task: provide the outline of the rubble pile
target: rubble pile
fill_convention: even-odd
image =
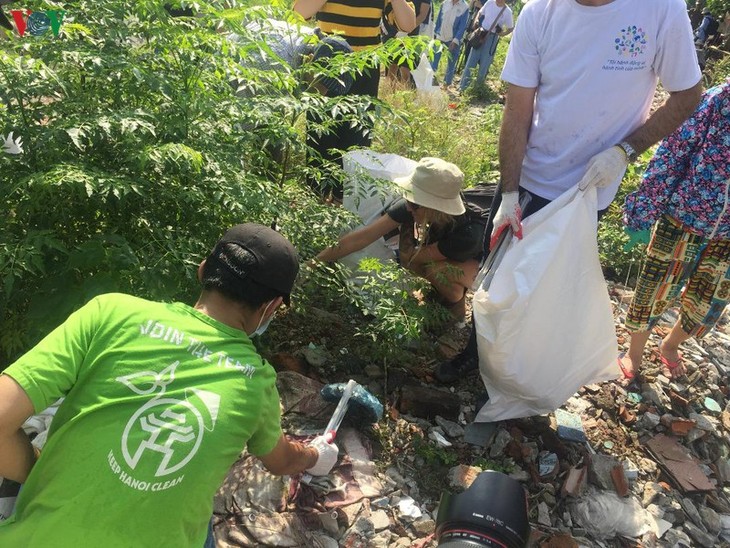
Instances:
[[[455,493],[468,487],[483,469],[503,471],[524,484],[528,497],[533,546],[551,547],[600,546],[730,546],[730,384],[730,340],[727,313],[714,331],[698,342],[688,341],[682,349],[688,376],[676,381],[662,376],[657,344],[677,317],[671,310],[647,346],[640,382],[625,389],[617,381],[586,386],[553,414],[489,424],[472,424],[481,384],[475,373],[449,388],[434,383],[430,376],[434,362],[400,371],[367,364],[351,376],[388,404],[387,418],[373,428],[344,428],[337,441],[343,457],[330,478],[274,478],[246,457],[235,467],[216,499],[216,530],[219,546],[433,547],[439,496],[444,489]],[[288,431],[305,439],[320,432],[314,416],[325,422],[332,409],[317,396],[321,384],[301,374],[327,366],[326,349],[311,345],[298,357],[280,356],[280,385]],[[611,284],[620,350],[626,351],[629,338],[622,325],[632,291]],[[442,336],[437,342],[446,356],[460,345]]]

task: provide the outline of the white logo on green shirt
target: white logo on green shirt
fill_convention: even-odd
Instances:
[[[109,461],[112,470],[123,483],[140,490],[159,490],[177,485],[184,476],[161,483],[154,483],[154,479],[178,472],[194,457],[201,445],[205,431],[213,431],[217,417],[221,396],[212,392],[192,388],[186,392],[184,399],[163,396],[175,378],[175,371],[181,362],[175,361],[160,372],[144,371],[116,378],[137,395],[149,395],[154,396],[139,408],[128,421],[123,431],[121,447],[124,461],[137,477],[123,470],[111,452]],[[154,468],[153,478],[149,473]]]

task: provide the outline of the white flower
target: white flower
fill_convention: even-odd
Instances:
[[[21,154],[23,151],[22,145],[22,141],[21,137],[14,139],[13,136],[13,132],[10,132],[6,138],[0,133],[0,141],[3,141],[2,149],[5,153],[10,154]]]

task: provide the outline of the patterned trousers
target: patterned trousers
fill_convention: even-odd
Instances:
[[[671,306],[683,288],[681,296],[681,328],[690,335],[699,338],[709,332],[718,320],[730,298],[730,240],[710,240],[685,231],[680,223],[665,215],[655,225],[642,267],[635,293],[630,305],[625,324],[631,332],[642,332],[650,330],[659,320],[663,312]]]

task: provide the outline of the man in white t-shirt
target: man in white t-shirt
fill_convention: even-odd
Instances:
[[[702,91],[701,78],[685,3],[680,0],[534,0],[523,7],[501,76],[508,84],[499,144],[502,200],[494,219],[493,242],[501,231],[510,225],[520,239],[522,212],[518,204],[518,187],[538,198],[525,214],[529,214],[577,184],[582,188],[592,185],[598,187],[598,210],[606,209],[614,197],[629,162],[678,127],[695,110]],[[649,116],[658,79],[670,96],[662,106]]]
[[[514,27],[512,11],[504,0],[488,0],[478,12],[474,24],[474,29],[478,25],[487,32],[484,42],[477,48],[471,48],[465,66],[463,75],[460,84],[460,90],[463,91],[470,85],[472,72],[478,65],[477,86],[484,82],[494,58],[499,38],[510,33]]]
[[[530,0],[520,13],[502,74],[508,85],[499,144],[501,188],[492,205],[494,211],[491,248],[503,230],[510,226],[519,239],[522,235],[521,219],[535,212],[576,184],[581,188],[597,186],[599,214],[606,209],[615,196],[629,162],[677,128],[696,108],[702,92],[701,78],[685,3],[680,0]],[[439,366],[434,374],[441,382],[451,382],[478,366],[476,339],[473,329],[468,345],[456,358]],[[664,104],[649,115],[658,79],[670,94]],[[524,212],[517,203],[521,193],[530,193],[531,199]]]

